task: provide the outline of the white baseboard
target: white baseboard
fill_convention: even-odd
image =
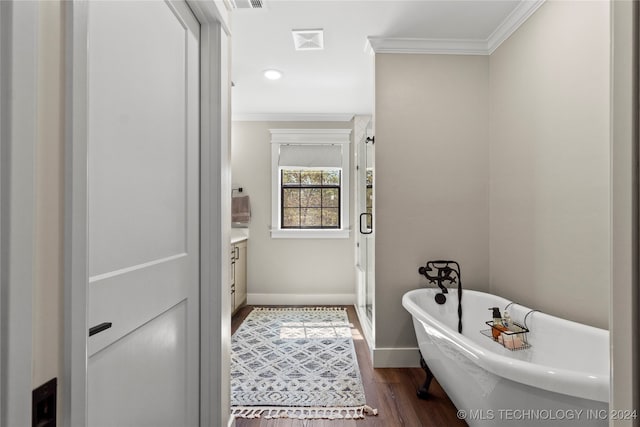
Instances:
[[[418,348],[377,348],[373,350],[373,368],[397,368],[420,367],[420,354]]]
[[[355,304],[355,294],[269,294],[249,293],[247,296],[247,304],[250,305],[351,305]]]

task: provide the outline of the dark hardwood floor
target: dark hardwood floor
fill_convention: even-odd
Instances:
[[[350,305],[347,310],[349,319],[353,326],[352,330],[357,356],[365,391],[367,404],[378,409],[378,415],[359,420],[341,420],[247,419],[237,418],[236,427],[402,427],[445,427],[468,426],[465,422],[456,418],[456,409],[435,379],[432,383],[430,389],[431,396],[430,400],[421,400],[416,397],[416,391],[422,384],[426,376],[421,368],[396,368],[374,369],[371,363],[368,346],[363,336],[360,324],[354,308]],[[236,331],[253,307],[247,306],[240,309],[232,318],[232,333]]]

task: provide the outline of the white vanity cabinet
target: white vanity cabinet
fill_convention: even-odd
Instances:
[[[232,314],[240,307],[246,303],[247,295],[247,240],[240,240],[242,241],[233,242],[231,246],[231,285],[230,289],[231,293],[231,308]]]

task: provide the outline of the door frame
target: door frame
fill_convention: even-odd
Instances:
[[[35,2],[10,1],[0,1],[0,224],[1,229],[0,284],[0,425],[31,425],[31,395],[33,387],[32,361],[33,357],[33,297],[35,276],[34,265],[36,238],[35,228],[36,188],[36,156],[38,132],[38,69],[39,5]]]
[[[640,326],[640,292],[637,287],[640,277],[640,220],[639,216],[640,184],[639,158],[640,154],[640,112],[638,106],[640,83],[639,65],[640,51],[640,7],[637,1],[612,1],[610,5],[611,18],[610,111],[611,198],[610,223],[610,253],[611,271],[609,313],[610,343],[610,409],[615,410],[640,410],[640,338],[637,331]],[[638,421],[624,420],[610,420],[610,425],[638,426]]]
[[[225,42],[229,36],[228,17],[229,5],[213,0],[186,0],[200,25],[200,268],[200,426],[230,425],[228,359],[230,344],[230,321],[229,294],[223,291],[230,271],[222,255],[229,252],[230,205],[231,201],[230,163],[230,114],[229,53]],[[65,198],[64,269],[64,324],[63,425],[68,427],[87,426],[87,288],[88,276],[87,179],[87,53],[86,49],[87,27],[87,0],[75,0],[66,4],[66,49]]]

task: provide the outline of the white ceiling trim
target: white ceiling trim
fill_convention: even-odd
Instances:
[[[491,54],[523,24],[532,16],[545,1],[546,0],[528,0],[520,2],[516,8],[512,12],[496,29],[489,37],[487,41],[487,46],[488,54]]]
[[[455,54],[478,55],[487,55],[487,41],[481,40],[432,39],[410,38],[398,38],[368,37],[369,44],[375,53],[397,53],[420,54]]]
[[[546,0],[527,0],[519,3],[517,7],[508,15],[487,39],[437,39],[403,38],[368,37],[366,50],[378,53],[432,54],[482,55],[490,55],[506,40],[543,4]]]
[[[298,122],[302,121],[307,122],[348,122],[352,120],[355,114],[316,114],[294,113],[248,113],[244,114],[232,114],[232,121],[249,121]]]
[[[316,144],[320,143],[341,144],[350,144],[350,139],[351,129],[269,129],[271,136],[271,144]]]

